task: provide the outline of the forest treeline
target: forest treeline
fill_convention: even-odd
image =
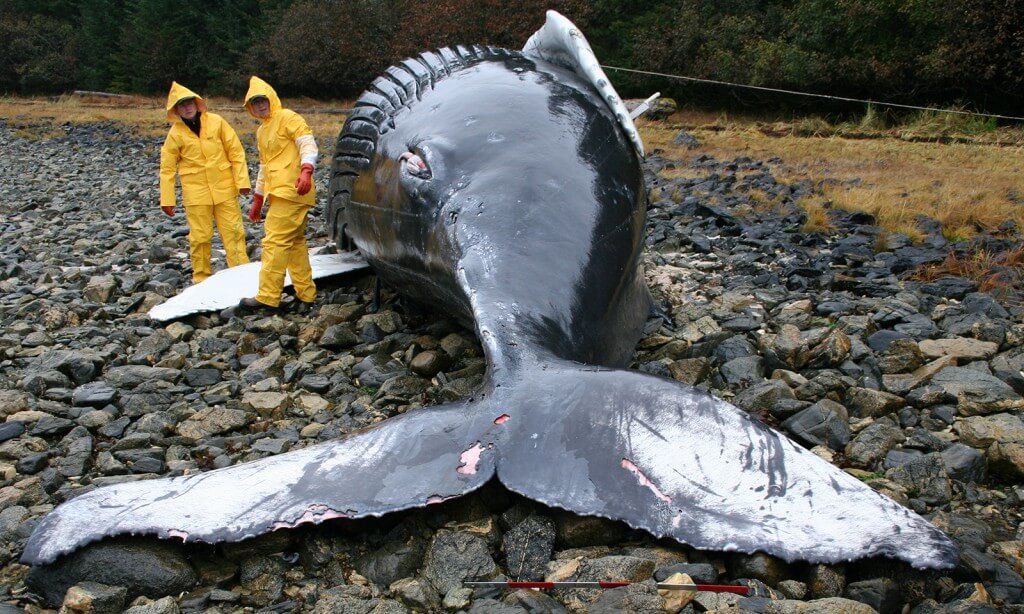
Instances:
[[[148,94],[164,94],[173,78],[204,94],[241,95],[249,74],[261,74],[285,94],[337,99],[354,97],[387,65],[417,52],[446,45],[478,43],[517,48],[543,23],[545,8],[560,10],[583,30],[603,64],[724,81],[902,103],[961,106],[972,110],[1018,114],[1024,102],[1024,0],[249,0],[0,0],[0,93],[53,94],[79,89]],[[787,96],[608,71],[623,97],[644,96],[656,89],[685,103],[712,106],[743,104],[776,107],[804,103]]]

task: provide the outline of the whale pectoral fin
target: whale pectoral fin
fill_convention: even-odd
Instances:
[[[147,534],[208,542],[239,540],[273,530],[335,518],[359,518],[442,501],[477,489],[494,474],[494,453],[486,433],[494,424],[479,417],[471,402],[414,410],[342,439],[223,469],[188,476],[128,483],[96,489],[66,502],[47,515],[31,535],[21,561],[30,564],[48,564],[61,555],[101,538],[122,534]]]
[[[704,549],[748,552],[761,551],[786,559],[829,563],[879,555],[900,558],[917,567],[948,567],[956,563],[956,551],[951,541],[928,522],[727,403],[688,386],[634,372],[549,368],[531,383],[529,397],[516,402],[546,409],[517,413],[505,426],[510,429],[498,455],[498,477],[508,488],[545,503],[583,514],[622,520],[630,525]]]

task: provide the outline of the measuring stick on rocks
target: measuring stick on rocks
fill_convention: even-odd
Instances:
[[[475,588],[479,587],[524,588],[547,589],[563,588],[576,589],[603,589],[624,587],[635,583],[626,581],[560,581],[556,582],[534,581],[465,581],[464,586]],[[660,590],[681,590],[707,592],[721,592],[748,595],[751,589],[747,586],[706,584],[689,584],[659,583],[655,587]]]

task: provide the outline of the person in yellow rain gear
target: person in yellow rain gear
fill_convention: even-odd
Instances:
[[[244,150],[234,129],[219,115],[209,112],[203,98],[177,82],[172,82],[166,105],[167,117],[172,124],[160,152],[160,205],[166,216],[173,216],[176,202],[175,189],[175,174],[179,174],[186,221],[189,227],[189,240],[193,282],[198,283],[212,275],[211,249],[214,220],[226,251],[227,266],[231,267],[250,262],[246,250],[245,231],[238,199],[239,194],[249,195],[251,188]]]
[[[312,176],[319,151],[311,130],[301,115],[284,107],[272,86],[252,75],[244,105],[248,112],[261,122],[257,134],[260,163],[249,220],[258,224],[264,203],[269,207],[265,222],[258,293],[254,297],[241,299],[239,306],[246,309],[275,309],[279,307],[286,273],[291,277],[299,310],[308,310],[316,298],[316,287],[313,281],[306,239],[307,214],[317,201]]]

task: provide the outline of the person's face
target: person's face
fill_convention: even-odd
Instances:
[[[182,119],[192,120],[195,116],[197,112],[197,106],[194,99],[190,99],[177,103],[175,107],[178,114]]]
[[[251,103],[251,107],[254,114],[261,118],[266,118],[270,112],[270,104],[268,99],[262,97],[253,99]]]

